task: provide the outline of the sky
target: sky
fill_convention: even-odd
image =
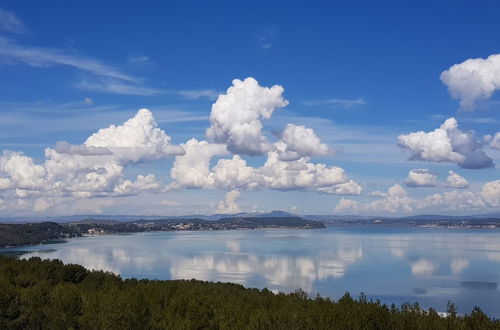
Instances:
[[[138,1],[109,2],[85,1],[5,1],[0,6],[0,216],[43,216],[89,214],[168,215],[285,211],[300,214],[358,214],[381,215],[499,213],[500,209],[500,48],[498,39],[500,3],[492,1],[390,1],[313,1],[306,3],[255,1],[250,2]]]

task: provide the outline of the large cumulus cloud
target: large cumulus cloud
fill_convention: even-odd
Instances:
[[[85,146],[91,148],[104,148],[111,151],[116,157],[124,161],[130,161],[135,162],[147,160],[158,159],[170,155],[177,155],[185,153],[182,148],[170,144],[171,139],[164,131],[157,127],[157,124],[151,112],[147,109],[140,109],[135,116],[119,126],[112,125],[105,129],[101,129],[96,133],[90,136],[84,143]]]
[[[284,127],[274,143],[268,141],[263,130],[263,121],[270,118],[275,110],[288,104],[283,97],[284,90],[281,86],[261,87],[253,77],[242,80],[235,79],[227,92],[219,97],[212,107],[209,129],[205,132],[209,141],[190,139],[180,146],[172,145],[170,138],[157,124],[151,111],[143,108],[121,125],[111,125],[92,134],[81,144],[71,144],[63,141],[56,143],[55,148],[45,148],[45,160],[38,164],[31,158],[19,152],[5,151],[0,158],[0,185],[2,208],[10,199],[21,208],[30,208],[39,211],[60,205],[63,198],[86,199],[134,195],[143,192],[162,192],[173,189],[220,189],[232,191],[220,209],[235,210],[236,191],[266,189],[314,191],[327,194],[354,195],[362,193],[361,186],[348,177],[343,168],[311,162],[311,157],[328,155],[332,150],[318,138],[314,130],[301,125],[289,124]],[[172,181],[167,187],[159,182],[153,174],[138,174],[134,179],[126,177],[125,170],[130,164],[158,160],[168,156],[176,156],[170,173]],[[265,156],[262,166],[250,166],[242,156]]]
[[[477,106],[478,101],[490,98],[495,92],[500,89],[500,54],[494,54],[485,59],[481,58],[469,59],[461,63],[454,65],[447,70],[441,73],[440,77],[443,83],[447,86],[450,93],[453,97],[459,99],[461,108],[465,110],[474,110]]]
[[[470,169],[492,167],[493,163],[492,159],[486,155],[482,149],[485,144],[484,139],[479,141],[476,137],[475,132],[471,131],[465,132],[460,130],[456,118],[449,118],[438,128],[433,131],[429,132],[420,131],[408,134],[403,134],[398,137],[398,146],[411,152],[410,160],[420,160],[438,162],[450,162],[455,163],[461,167]]]
[[[262,121],[270,118],[275,109],[286,106],[288,102],[282,96],[284,90],[281,86],[263,87],[252,77],[242,80],[235,79],[226,94],[220,95],[212,107],[210,120],[211,125],[206,132],[210,142],[192,139],[181,145],[187,154],[176,157],[171,172],[172,188],[184,188],[241,190],[264,189],[313,191],[328,194],[353,195],[361,193],[362,189],[360,185],[349,178],[341,167],[312,163],[310,157],[330,154],[331,149],[319,139],[314,130],[301,125],[287,124],[274,144],[269,143],[262,131],[263,127]],[[247,155],[254,156],[264,154],[267,158],[262,166],[250,166],[242,156]],[[221,158],[211,167],[213,157],[226,155],[231,152],[232,158]]]
[[[20,152],[4,151],[0,159],[0,189],[3,193],[2,200],[11,199],[17,207],[26,209],[30,208],[35,211],[44,211],[55,204],[63,198],[82,198],[109,197],[131,195],[146,191],[157,192],[162,190],[163,185],[157,181],[153,174],[144,175],[140,174],[133,180],[126,179],[124,170],[131,163],[161,158],[170,155],[178,155],[185,152],[181,147],[171,145],[169,136],[162,130],[157,127],[157,123],[149,110],[141,108],[135,116],[128,120],[124,124],[103,129],[92,135],[82,145],[72,145],[66,142],[58,142],[54,148],[45,148],[45,161],[37,165],[34,160]]]
[[[293,161],[282,161],[278,152],[274,151],[268,152],[266,162],[260,167],[249,166],[238,154],[229,159],[219,159],[214,167],[210,168],[209,164],[212,157],[221,154],[226,150],[219,145],[192,139],[182,146],[186,151],[185,155],[177,156],[171,171],[171,177],[175,180],[173,185],[179,188],[192,188],[238,190],[258,189],[293,190],[315,191],[328,194],[353,195],[360,194],[362,190],[361,186],[350,179],[342,168],[338,167],[312,163],[309,157],[302,157]]]
[[[226,94],[221,94],[212,106],[210,117],[210,126],[207,130],[206,134],[208,139],[216,143],[226,143],[229,151],[238,154],[258,155],[266,153],[271,147],[264,135],[262,133],[263,126],[262,121],[270,118],[275,109],[286,106],[289,102],[284,99],[282,95],[284,91],[283,87],[275,85],[270,88],[266,87],[261,87],[255,79],[250,77],[243,80],[236,79],[232,81],[232,86],[227,90]]]

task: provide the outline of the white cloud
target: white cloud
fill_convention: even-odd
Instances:
[[[300,125],[288,124],[281,134],[280,140],[275,144],[275,148],[278,152],[279,156],[281,160],[296,160],[302,157],[309,156],[318,156],[330,154],[330,150],[326,144],[322,143],[313,130]]]
[[[181,147],[170,145],[170,138],[157,126],[154,118],[149,110],[141,109],[136,115],[120,126],[113,125],[90,136],[83,145],[74,145],[64,142],[57,143],[55,149],[45,148],[45,160],[41,165],[36,164],[32,158],[26,156],[19,152],[4,151],[0,159],[0,189],[3,193],[3,200],[8,196],[7,201],[19,208],[31,209],[37,212],[44,211],[60,202],[61,198],[88,198],[133,195],[142,192],[162,192],[163,185],[152,174],[144,175],[138,175],[134,182],[124,178],[125,167],[134,162],[154,160],[171,155],[178,155],[185,152]]]
[[[9,178],[3,178],[4,185],[6,185],[7,180],[11,182],[11,187],[30,189],[43,189],[45,182],[45,170],[43,166],[35,164],[32,158],[25,156],[22,152],[4,151],[0,159],[0,173],[4,173]]]
[[[250,77],[242,81],[238,79],[233,80],[232,85],[226,92],[226,94],[221,94],[212,106],[210,118],[211,125],[206,132],[208,139],[217,143],[226,143],[229,151],[236,154],[260,155],[266,153],[271,147],[262,133],[262,121],[270,118],[276,108],[287,106],[288,102],[282,96],[284,91],[283,87],[276,85],[270,88],[259,86],[258,82]]]
[[[311,157],[325,155],[331,152],[327,145],[322,143],[314,131],[301,125],[287,124],[275,143],[268,142],[262,131],[263,127],[262,121],[270,118],[276,108],[285,106],[288,102],[282,98],[283,90],[282,86],[262,87],[251,77],[243,81],[234,80],[232,86],[213,105],[210,119],[211,125],[206,135],[218,143],[190,139],[180,146],[172,145],[170,136],[160,129],[152,113],[146,109],[141,109],[122,125],[112,125],[91,135],[81,145],[60,141],[52,148],[45,148],[45,160],[40,164],[21,153],[5,152],[0,161],[0,183],[1,197],[7,204],[39,211],[50,209],[54,210],[66,200],[74,200],[134,195],[144,192],[164,192],[170,189],[221,189],[231,191],[238,191],[263,189],[312,191],[325,194],[348,195],[359,195],[363,188],[347,176],[343,168],[311,162]],[[154,161],[172,155],[176,156],[170,171],[172,182],[166,187],[151,174],[137,174],[135,179],[127,178],[125,174],[127,167],[134,163]],[[250,166],[240,154],[257,155],[266,154],[265,163],[259,166]],[[234,205],[228,200],[224,208],[231,209]],[[214,157],[231,156],[213,161]],[[46,112],[51,113],[53,107],[48,107]],[[78,102],[82,108],[84,103]],[[65,111],[57,109],[57,113]]]
[[[232,190],[226,194],[224,200],[219,202],[217,205],[216,213],[221,214],[233,214],[240,213],[241,211],[237,203],[238,200],[240,196],[240,192],[236,190]]]
[[[490,142],[490,147],[497,150],[500,150],[500,132],[497,132],[492,139],[491,144]]]
[[[26,32],[27,30],[25,26],[21,20],[16,16],[16,14],[10,11],[0,8],[0,30],[7,32],[21,34]]]
[[[210,159],[216,155],[222,155],[225,151],[224,145],[211,144],[205,141],[199,141],[192,139],[182,146],[186,151],[185,155],[176,157],[171,173],[175,188],[193,188],[242,190],[255,189],[295,190],[314,191],[327,194],[354,195],[360,194],[362,190],[360,185],[348,178],[343,169],[339,167],[311,163],[307,156],[294,161],[282,161],[276,151],[270,151],[264,165],[260,167],[254,167],[248,166],[246,161],[238,155],[234,155],[231,159],[220,159],[214,168],[209,168]]]
[[[133,57],[129,57],[127,61],[128,61],[129,64],[144,66],[150,66],[154,65],[153,61],[147,56],[137,56]]]
[[[91,75],[76,84],[75,87],[85,90],[96,92],[129,95],[153,96],[156,95],[176,95],[190,99],[206,98],[211,99],[215,99],[217,95],[217,91],[211,89],[189,90],[164,90],[142,85],[142,80],[125,73],[96,59],[73,52],[54,48],[47,48],[22,45],[13,40],[0,36],[0,59],[3,59],[3,64],[11,64],[22,63],[34,67],[68,66],[75,68]],[[8,21],[4,25],[5,12],[0,7],[0,29],[9,26],[14,27]],[[85,100],[91,100],[89,97]]]
[[[263,184],[260,174],[256,168],[248,166],[245,160],[238,155],[234,155],[232,159],[220,159],[217,163],[213,170],[213,175],[215,186],[224,189],[256,189]]]
[[[405,185],[409,187],[433,187],[437,186],[437,175],[433,173],[428,169],[422,169],[413,169],[409,171],[407,179],[405,181]]]
[[[452,97],[459,99],[461,108],[470,111],[474,110],[477,106],[478,101],[490,98],[494,92],[500,89],[500,54],[494,54],[485,59],[481,58],[469,59],[459,64],[455,64],[447,70],[441,73],[440,77],[442,81],[447,86]]]
[[[0,36],[0,56],[15,62],[20,62],[35,67],[45,67],[55,65],[60,65],[73,67],[78,69],[98,76],[133,82],[137,82],[137,79],[123,73],[116,69],[104,64],[97,60],[77,54],[69,53],[56,49],[37,47],[24,46],[6,38]]]
[[[256,38],[258,47],[262,50],[266,50],[270,49],[273,45],[273,41],[278,34],[279,30],[278,26],[270,25],[272,26],[268,26],[261,30],[256,34]]]
[[[421,131],[399,136],[399,141],[398,146],[411,152],[410,160],[421,160],[437,162],[453,162],[463,168],[484,168],[493,166],[493,162],[491,158],[486,155],[482,149],[484,145],[484,141],[478,141],[474,131],[463,132],[459,129],[458,124],[455,118],[449,118],[437,129],[428,133]]]
[[[359,202],[344,198],[340,200],[335,209],[336,212],[343,212],[347,211],[355,213],[376,212],[381,213],[409,212],[413,211],[413,199],[407,195],[407,193],[401,185],[397,184],[389,188],[385,196],[381,199],[366,203]]]
[[[469,182],[463,177],[453,171],[450,170],[448,173],[447,182],[447,187],[453,188],[462,189],[466,188],[470,186]]]
[[[199,141],[193,138],[180,146],[185,150],[185,154],[176,157],[170,172],[172,178],[179,187],[190,188],[210,188],[214,186],[214,173],[209,170],[210,161],[214,156],[227,154],[226,146],[221,144],[212,144],[205,141]]]
[[[492,207],[499,207],[500,205],[500,180],[495,180],[497,181],[492,181],[487,183],[483,185],[481,192],[481,195],[488,205]]]
[[[442,193],[436,193],[420,198],[409,197],[404,188],[397,184],[389,188],[387,193],[381,195],[381,198],[374,201],[366,202],[359,202],[344,198],[340,200],[335,209],[336,212],[364,214],[403,213],[410,213],[422,210],[430,211],[434,210],[445,211],[486,211],[497,210],[500,206],[500,180],[496,180],[484,184],[480,192],[464,191],[459,191],[455,190]]]
[[[301,103],[307,106],[313,106],[328,105],[333,107],[342,108],[350,108],[367,104],[368,102],[362,98],[354,99],[338,99],[334,98],[332,99],[316,100],[308,101]]]
[[[218,96],[221,93],[213,89],[202,89],[200,90],[184,90],[174,91],[170,92],[170,93],[179,95],[188,99],[194,99],[205,98],[211,100],[215,100]]]
[[[205,98],[211,100],[215,100],[220,93],[212,89],[188,90],[167,90],[144,86],[133,83],[125,82],[121,80],[110,78],[101,78],[90,80],[86,79],[82,80],[75,85],[77,88],[94,92],[127,95],[154,96],[157,95],[176,95],[188,99],[196,99]]]
[[[266,187],[279,190],[292,190],[297,189],[317,191],[330,194],[342,193],[346,192],[345,186],[339,186],[345,184],[352,184],[342,168],[334,166],[330,167],[324,164],[318,164],[310,163],[308,157],[301,158],[295,161],[287,162],[280,160],[277,152],[269,152],[267,161],[262,167],[258,169],[262,179],[262,184]],[[354,194],[359,194],[362,188],[358,185],[353,183],[356,187]]]
[[[150,192],[159,192],[162,187],[162,184],[158,182],[153,174],[145,175],[138,175],[135,181],[126,180],[114,187],[113,194],[119,196],[131,195],[135,195],[141,192],[147,191]]]
[[[68,143],[64,141],[60,141],[56,143],[55,150],[60,154],[84,155],[91,156],[91,155],[95,156],[102,155],[111,155],[113,154],[108,148],[104,147],[97,147],[82,145],[73,145]]]
[[[77,88],[94,92],[117,94],[127,95],[131,95],[150,96],[162,94],[167,94],[167,92],[159,89],[128,83],[117,79],[107,78],[105,79],[93,80],[91,81],[86,79],[79,82],[74,86]]]
[[[151,112],[146,109],[140,109],[134,117],[128,120],[122,125],[118,126],[112,125],[106,129],[101,129],[88,138],[84,143],[85,147],[96,148],[100,150],[108,149],[118,158],[125,161],[139,162],[140,161],[158,159],[170,155],[181,155],[185,151],[180,147],[169,144],[171,139],[164,131],[157,127],[157,124]]]

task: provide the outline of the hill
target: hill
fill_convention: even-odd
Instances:
[[[500,329],[500,322],[489,318],[477,307],[468,315],[457,315],[453,304],[449,305],[447,317],[440,316],[433,308],[427,311],[420,308],[418,304],[403,304],[400,308],[370,301],[363,295],[354,300],[347,292],[338,302],[318,296],[312,299],[301,289],[289,294],[276,294],[268,290],[248,289],[238,284],[179,280],[170,281],[123,279],[111,273],[99,271],[89,271],[78,265],[64,265],[58,260],[49,261],[38,258],[23,260],[0,257],[0,329],[290,329],[494,329]]]

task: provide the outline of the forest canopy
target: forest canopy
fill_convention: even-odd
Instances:
[[[172,280],[168,281],[125,279],[109,272],[90,271],[81,266],[72,264],[64,265],[60,260],[20,259],[0,257],[0,329],[206,329],[500,329],[500,322],[485,315],[479,308],[474,308],[468,315],[457,315],[454,304],[449,304],[447,317],[443,317],[432,309],[424,310],[417,303],[388,306],[377,301],[370,301],[362,294],[356,299],[347,293],[337,301],[318,296],[311,298],[302,290],[287,294],[282,293],[276,294],[268,290],[249,289],[237,284],[205,282],[194,280]]]

